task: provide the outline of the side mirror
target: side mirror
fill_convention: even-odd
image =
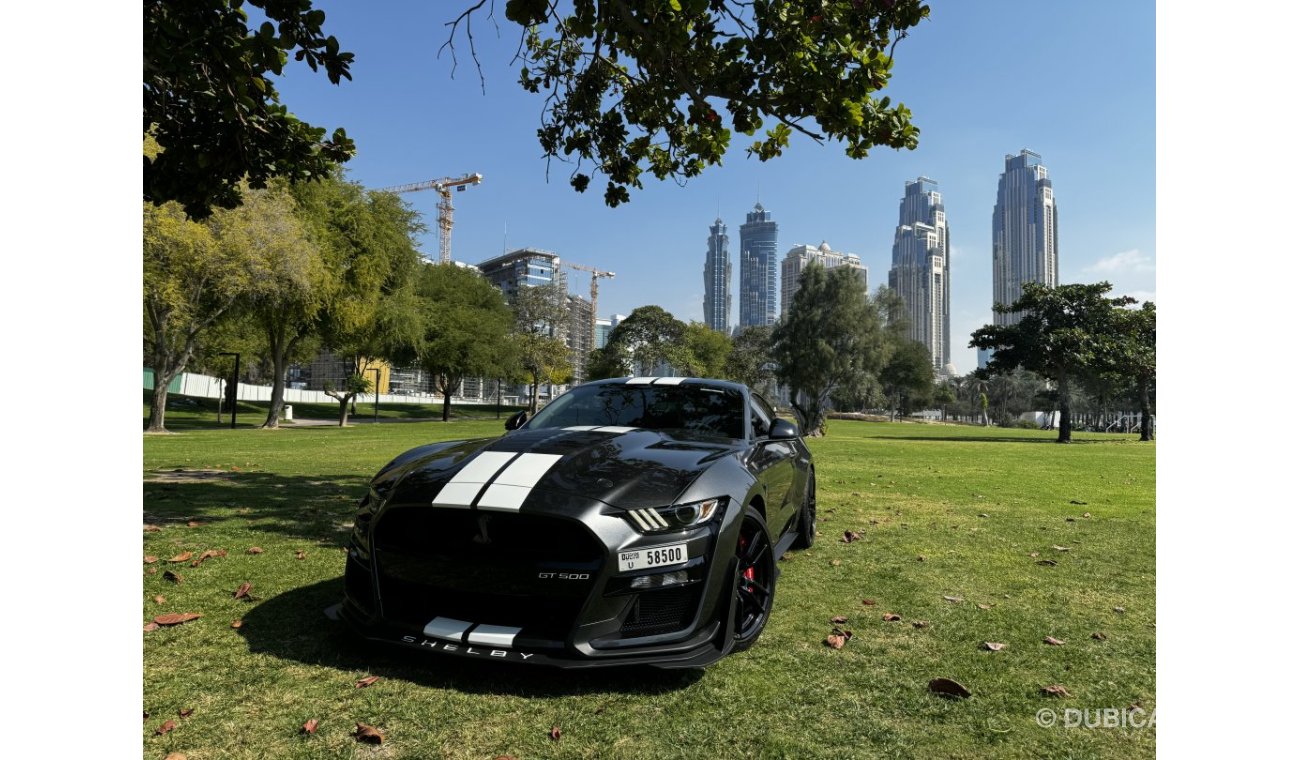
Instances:
[[[790,440],[797,439],[799,435],[797,427],[791,422],[781,419],[775,419],[772,423],[769,429],[768,436],[769,440]]]
[[[516,430],[524,425],[528,418],[527,412],[521,411],[507,419],[505,423],[505,430],[510,431]]]

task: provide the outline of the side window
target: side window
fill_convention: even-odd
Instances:
[[[752,431],[755,439],[760,439],[766,437],[771,425],[772,417],[770,410],[765,412],[764,408],[765,404],[755,396],[750,405]]]

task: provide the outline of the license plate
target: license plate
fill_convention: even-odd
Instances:
[[[687,547],[686,543],[633,550],[620,552],[619,564],[622,571],[630,571],[684,563],[688,560]]]

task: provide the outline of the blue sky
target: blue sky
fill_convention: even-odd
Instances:
[[[326,30],[357,56],[352,80],[336,87],[301,65],[290,68],[280,85],[282,100],[299,116],[322,127],[343,126],[358,144],[358,155],[347,165],[352,179],[375,188],[470,172],[483,173],[484,183],[457,195],[453,257],[475,263],[510,247],[533,246],[557,251],[566,259],[616,271],[617,279],[601,281],[602,316],[654,302],[683,319],[702,320],[702,270],[709,224],[721,212],[736,256],[739,224],[758,196],[780,224],[779,249],[828,241],[835,249],[859,254],[868,266],[872,288],[886,281],[903,182],[923,174],[939,181],[951,227],[953,360],[962,373],[975,367],[974,351],[966,347],[970,332],[991,319],[991,214],[1004,156],[1026,147],[1041,154],[1053,180],[1059,206],[1062,282],[1110,280],[1119,292],[1155,299],[1155,6],[1149,2],[1092,2],[1084,3],[936,0],[930,18],[898,46],[894,76],[885,93],[909,106],[922,133],[916,151],[876,150],[866,160],[852,161],[835,143],[822,146],[796,136],[785,157],[764,163],[744,156],[745,136],[736,136],[724,163],[684,186],[652,180],[617,210],[605,207],[598,188],[580,196],[566,185],[570,167],[553,162],[550,184],[535,136],[541,101],[517,87],[518,65],[511,65],[518,28],[502,19],[500,40],[480,17],[476,27],[486,95],[461,40],[461,64],[452,80],[450,56],[435,57],[449,21],[464,4],[459,2],[317,2],[327,13]],[[433,227],[435,194],[406,196]],[[573,290],[586,292],[586,277],[570,277]],[[437,254],[432,233],[423,242],[424,251]]]

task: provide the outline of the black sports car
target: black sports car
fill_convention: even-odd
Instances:
[[[509,420],[505,437],[437,443],[413,449],[393,460],[376,475],[358,511],[346,565],[343,618],[367,638],[462,656],[575,667],[635,664],[696,668],[754,644],[772,608],[777,576],[776,559],[789,548],[810,546],[815,538],[815,482],[812,458],[793,424],[776,418],[770,404],[743,385],[717,380],[636,377],[593,382],[572,389],[525,422],[523,412]]]

